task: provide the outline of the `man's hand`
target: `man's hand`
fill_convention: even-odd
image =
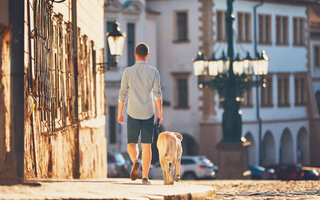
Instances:
[[[124,120],[123,114],[122,113],[118,115],[118,122],[121,124],[123,124],[123,120]]]
[[[121,124],[123,124],[123,120],[124,118],[122,113],[124,105],[124,103],[122,102],[118,102],[118,122]]]
[[[159,124],[161,124],[163,120],[162,114],[158,114],[156,121],[159,119],[160,119],[159,122]]]
[[[162,99],[157,99],[159,100],[155,100],[156,105],[157,109],[158,115],[156,120],[160,119],[159,124],[161,124],[163,120],[162,113]]]

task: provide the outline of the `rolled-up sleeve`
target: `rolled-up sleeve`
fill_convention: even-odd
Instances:
[[[123,72],[121,83],[120,89],[119,92],[119,96],[118,101],[121,102],[125,103],[127,98],[128,90],[128,85],[126,73],[126,68]]]
[[[153,83],[153,93],[155,100],[163,99],[162,98],[162,93],[160,81],[160,77],[159,73],[157,69],[155,69],[155,77]]]

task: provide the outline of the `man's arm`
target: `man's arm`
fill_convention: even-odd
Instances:
[[[160,76],[158,70],[156,70],[155,73],[155,78],[153,84],[153,93],[155,100],[156,105],[158,113],[157,119],[160,119],[159,123],[162,123],[163,119],[162,114],[162,93],[160,81]]]
[[[157,119],[160,119],[159,124],[161,124],[163,119],[162,114],[162,99],[157,99],[159,100],[155,100],[156,105],[158,113]]]
[[[124,102],[118,102],[118,122],[121,124],[123,124],[123,117],[124,119],[123,115],[122,111],[123,113]]]
[[[126,100],[128,92],[128,85],[126,77],[126,69],[125,69],[122,76],[121,84],[119,92],[118,107],[118,122],[121,124],[123,124],[123,110],[124,104]]]

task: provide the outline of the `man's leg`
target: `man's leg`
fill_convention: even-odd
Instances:
[[[140,133],[140,128],[141,124],[140,120],[139,120],[132,118],[128,115],[127,130],[128,141],[127,150],[131,160],[133,164],[132,167],[130,175],[130,179],[132,180],[136,180],[138,178],[138,174],[140,165],[138,161],[139,150],[138,147],[138,140]]]
[[[149,169],[151,161],[152,156],[151,149],[151,143],[142,143],[142,167],[143,171],[142,178],[148,178]]]
[[[142,151],[142,167],[143,171],[142,178],[148,178],[149,169],[151,161],[152,155],[151,145],[153,141],[153,135],[154,121],[154,117],[152,116],[151,118],[146,120],[142,120],[141,125],[141,133]]]
[[[132,162],[133,164],[137,159],[138,161],[139,151],[138,144],[136,143],[129,143],[127,146],[127,150],[129,155]]]

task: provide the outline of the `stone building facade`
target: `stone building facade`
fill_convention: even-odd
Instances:
[[[257,7],[257,16],[253,15],[254,8],[260,1],[241,0],[234,2],[234,12],[236,19],[234,23],[235,51],[244,58],[247,50],[254,56],[254,18],[256,18],[257,49],[266,51],[270,59],[267,88],[257,90],[254,88],[246,93],[243,99],[242,112],[243,126],[242,133],[251,143],[249,150],[249,164],[260,164],[265,166],[272,164],[300,163],[306,165],[320,165],[317,154],[320,140],[319,117],[312,111],[317,110],[309,65],[309,42],[308,6],[314,1],[298,1],[294,3],[285,1],[264,1],[264,5]],[[147,5],[152,9],[161,12],[157,19],[157,30],[166,30],[157,36],[158,58],[158,63],[163,85],[164,101],[168,102],[164,108],[164,129],[177,131],[183,133],[185,141],[184,152],[191,155],[196,154],[207,155],[214,163],[217,158],[216,144],[222,139],[222,130],[221,126],[223,109],[219,105],[219,96],[206,89],[197,89],[197,78],[193,75],[192,60],[199,49],[203,51],[208,59],[213,51],[218,58],[227,48],[225,37],[225,24],[226,0],[148,0]],[[259,134],[259,124],[257,110],[259,110],[262,121],[261,131]],[[258,98],[259,106],[255,103]]]
[[[71,0],[55,1],[23,0],[25,1],[7,1],[1,8],[0,25],[8,17],[7,30],[1,33],[1,93],[0,100],[3,112],[0,113],[1,125],[0,137],[2,138],[0,146],[0,180],[24,180],[32,178],[107,178],[106,139],[104,135],[105,121],[105,101],[104,74],[96,63],[103,61],[104,44],[103,33],[103,0],[85,1],[76,1],[76,7]],[[73,11],[77,9],[77,28],[73,29]],[[76,93],[75,72],[78,72],[78,97],[76,102]],[[77,44],[77,51],[74,47],[74,29],[79,34],[76,38]],[[15,81],[14,77],[18,77],[21,82]],[[21,61],[21,63],[15,64],[14,60]],[[16,35],[20,36],[19,40],[13,37]],[[16,50],[17,43],[21,48]],[[76,54],[78,59],[73,59]],[[16,111],[20,104],[20,110]],[[11,28],[16,26],[20,29]]]
[[[266,89],[259,89],[253,88],[247,92],[243,98],[242,114],[243,124],[242,134],[251,144],[249,151],[249,164],[258,164],[263,165],[293,163],[300,163],[306,165],[319,165],[320,160],[317,155],[319,151],[320,137],[319,117],[314,91],[317,87],[318,76],[311,64],[314,59],[311,49],[313,45],[318,43],[314,36],[316,30],[314,22],[308,23],[310,18],[309,5],[317,1],[309,0],[301,0],[294,2],[269,0],[257,7],[257,16],[254,16],[254,8],[262,2],[255,0],[234,1],[234,12],[236,19],[234,23],[235,41],[235,52],[244,57],[247,50],[253,56],[256,43],[259,51],[265,49],[270,59],[269,73],[267,77],[268,85]],[[225,24],[224,20],[226,8],[226,0],[161,0],[133,1],[119,0],[106,7],[105,22],[116,19],[121,22],[121,30],[128,32],[126,24],[137,20],[136,33],[137,41],[150,42],[153,51],[149,62],[158,67],[161,77],[164,105],[164,121],[161,128],[182,133],[184,138],[183,145],[185,155],[206,155],[215,163],[217,158],[216,144],[222,139],[222,114],[223,110],[219,104],[219,95],[207,88],[199,89],[197,85],[197,78],[193,74],[192,60],[200,49],[208,59],[214,51],[218,58],[227,48],[224,32]],[[124,47],[124,55],[120,59],[120,66],[118,70],[106,74],[106,88],[112,88],[112,93],[107,93],[107,98],[113,107],[112,114],[108,109],[106,136],[110,138],[113,133],[116,137],[110,147],[113,151],[126,152],[126,128],[117,124],[116,117],[118,90],[123,67],[129,66],[128,53],[128,47]],[[151,21],[145,21],[145,16],[153,17]],[[256,17],[256,33],[254,30],[254,23]],[[310,41],[309,30],[313,30]],[[148,14],[144,9],[153,10]],[[261,128],[258,119],[261,118]],[[256,34],[256,42],[253,35]],[[114,117],[109,120],[113,113]],[[111,129],[110,123],[114,124]]]

